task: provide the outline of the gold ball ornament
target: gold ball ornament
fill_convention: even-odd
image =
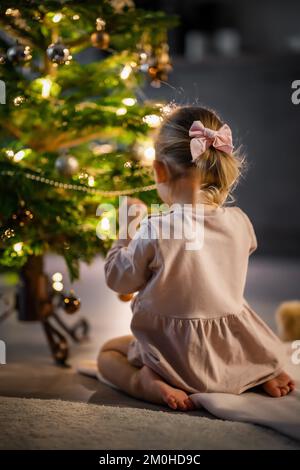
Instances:
[[[108,33],[104,31],[95,31],[91,36],[91,42],[94,47],[104,50],[108,49],[110,42],[110,37]]]
[[[81,303],[80,299],[77,297],[76,296],[72,290],[70,293],[70,294],[65,296],[63,300],[63,307],[66,313],[71,315],[78,311],[80,309]]]

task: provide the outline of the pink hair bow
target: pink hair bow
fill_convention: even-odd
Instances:
[[[215,130],[208,128],[207,129],[199,119],[198,121],[194,121],[189,131],[189,136],[191,137],[190,146],[191,153],[193,161],[194,161],[208,149],[211,145],[215,148],[224,152],[228,153],[232,153],[233,149],[232,137],[232,133],[230,127],[225,123],[219,130]]]

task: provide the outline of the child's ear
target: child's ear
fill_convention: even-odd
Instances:
[[[167,182],[168,178],[168,170],[164,162],[159,161],[154,159],[153,166],[156,182],[159,183],[163,183]]]

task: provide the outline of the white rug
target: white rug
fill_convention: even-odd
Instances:
[[[0,449],[7,449],[159,449],[300,449],[300,444],[271,430],[256,425],[213,419],[184,413],[155,411],[144,409],[122,408],[56,400],[47,400],[0,397]]]
[[[199,410],[203,407],[216,417],[224,420],[228,420],[258,424],[268,427],[300,442],[300,365],[292,364],[291,360],[294,350],[291,343],[286,343],[286,364],[285,369],[295,381],[296,385],[296,390],[286,396],[279,398],[272,398],[266,395],[259,390],[253,391],[247,391],[240,395],[236,395],[221,393],[197,393],[190,395],[191,399]],[[97,369],[96,361],[83,361],[77,365],[77,372],[96,378],[103,383],[113,388],[117,388],[100,374]]]

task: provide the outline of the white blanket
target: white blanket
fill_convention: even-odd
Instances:
[[[292,354],[295,353],[290,344],[287,347],[287,357],[286,372],[290,374],[296,382],[296,390],[288,395],[280,398],[271,398],[257,391],[246,392],[240,395],[236,395],[217,393],[197,393],[190,396],[197,408],[203,407],[218,418],[237,421],[254,423],[269,427],[295,439],[300,440],[300,364],[295,366],[292,362]]]
[[[204,408],[218,418],[233,421],[247,422],[266,426],[295,439],[300,440],[300,365],[294,365],[291,360],[292,354],[294,351],[289,344],[287,347],[287,359],[286,372],[290,374],[296,382],[296,390],[288,395],[280,398],[272,398],[259,391],[246,392],[240,395],[235,395],[220,393],[197,393],[190,396],[197,408]],[[98,380],[114,388],[117,388],[105,379],[92,367],[82,365],[77,368],[78,372],[98,378]]]

